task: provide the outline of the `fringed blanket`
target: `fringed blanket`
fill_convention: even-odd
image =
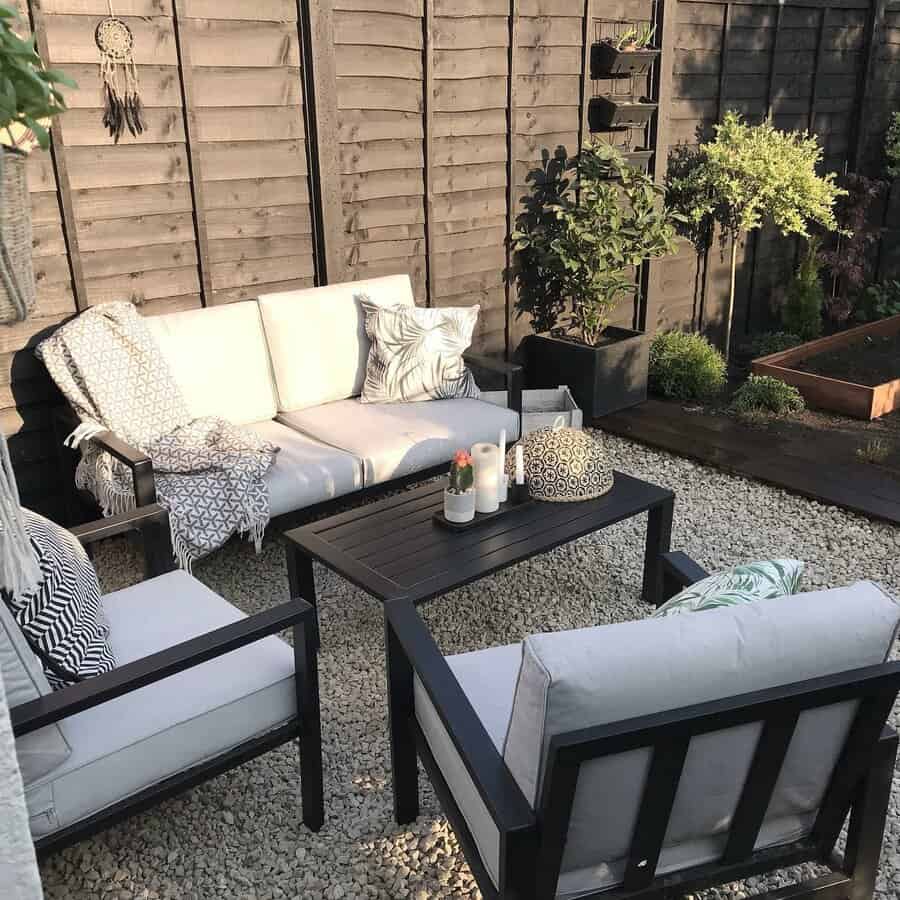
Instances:
[[[69,438],[83,453],[76,474],[76,485],[92,492],[107,516],[132,508],[135,502],[130,469],[85,439],[107,429],[143,452],[152,460],[159,502],[169,510],[174,550],[180,566],[189,570],[192,562],[218,548],[234,533],[250,534],[258,550],[269,516],[268,492],[263,479],[278,449],[252,432],[217,418],[191,419],[187,406],[151,333],[132,305],[121,301],[90,308],[38,345],[36,352],[83,423]]]

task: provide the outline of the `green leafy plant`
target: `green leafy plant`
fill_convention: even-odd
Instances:
[[[448,489],[450,493],[459,494],[465,493],[473,487],[474,481],[474,471],[472,457],[467,451],[461,449],[456,451],[450,467]]]
[[[753,375],[734,393],[729,409],[739,414],[749,414],[768,413],[781,416],[802,411],[805,407],[805,402],[797,388],[771,376],[759,375]]]
[[[775,332],[764,332],[753,336],[745,346],[746,354],[755,359],[790,349],[802,343],[803,339],[798,334],[782,331]]]
[[[655,35],[656,27],[648,23],[639,27],[635,25],[630,26],[624,31],[616,37],[609,40],[616,49],[620,51],[632,51],[646,48],[650,45]]]
[[[715,139],[701,145],[698,152],[699,158],[673,193],[684,198],[685,205],[679,209],[700,233],[707,232],[713,223],[718,224],[731,246],[730,285],[726,335],[726,358],[730,355],[731,329],[734,307],[738,244],[742,236],[770,221],[785,235],[794,233],[806,236],[812,222],[830,231],[837,228],[834,212],[834,201],[845,192],[836,185],[834,174],[819,175],[816,170],[822,159],[822,150],[816,138],[805,132],[787,132],[776,129],[769,121],[756,125],[746,124],[736,112],[729,111],[715,128]]]
[[[857,306],[855,317],[857,321],[863,323],[878,320],[900,314],[900,281],[894,280],[889,280],[880,283],[869,285],[863,294]]]
[[[894,112],[891,116],[891,120],[885,136],[884,148],[885,160],[885,172],[891,178],[897,178],[900,174],[900,113]]]
[[[60,114],[66,110],[65,100],[57,85],[76,87],[75,83],[58,70],[45,69],[36,48],[34,38],[22,39],[14,32],[14,25],[22,24],[17,11],[7,6],[0,5],[0,130],[6,130],[11,145],[17,143],[10,127],[17,124],[32,131],[40,146],[45,150],[49,145],[49,133],[42,121]]]
[[[855,454],[858,458],[865,462],[875,465],[881,465],[885,463],[891,455],[892,447],[890,443],[880,438],[874,438],[867,441],[865,445],[856,449]]]
[[[529,176],[534,188],[511,238],[517,255],[515,275],[519,290],[518,315],[529,314],[536,332],[562,330],[589,345],[596,345],[609,323],[611,313],[620,298],[637,290],[631,269],[646,260],[675,252],[675,215],[662,205],[664,190],[644,171],[628,166],[615,148],[599,140],[586,144],[577,160],[558,154]]]
[[[649,353],[648,385],[653,392],[681,401],[708,401],[718,395],[724,388],[726,381],[726,364],[723,356],[706,338],[699,334],[674,331],[657,333],[652,340]]]
[[[819,337],[822,332],[822,312],[825,299],[825,295],[820,275],[820,265],[818,255],[818,241],[814,238],[810,238],[805,255],[787,288],[781,310],[781,319],[786,331],[799,335],[804,341]]]

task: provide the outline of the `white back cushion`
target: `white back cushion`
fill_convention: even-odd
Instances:
[[[851,586],[682,615],[530,637],[523,644],[523,658],[503,757],[529,801],[539,804],[550,736],[884,662],[892,644],[900,617],[900,607],[873,582],[861,582]],[[627,855],[650,760],[649,748],[586,763],[580,773],[563,863],[563,872],[616,862]],[[665,840],[666,848],[727,832],[760,732],[759,723],[697,737],[691,743]],[[786,823],[785,829],[768,831],[770,841],[792,840],[798,817],[818,808],[857,705],[849,702],[802,714],[767,815],[767,823]]]
[[[409,275],[403,274],[300,290],[264,295],[258,299],[271,356],[280,412],[288,412],[359,395],[362,388],[370,345],[365,330],[365,316],[356,296],[364,293],[372,304],[382,306],[415,305]]]
[[[276,415],[276,403],[269,359],[257,301],[244,301],[146,318],[147,325],[158,343],[193,417],[217,416],[239,425],[271,419]]]

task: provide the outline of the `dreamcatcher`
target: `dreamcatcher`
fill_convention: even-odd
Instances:
[[[133,55],[134,36],[127,24],[112,13],[112,6],[110,2],[110,15],[98,24],[95,33],[95,41],[101,53],[101,76],[105,103],[103,123],[117,144],[126,127],[133,136],[141,134],[145,127],[142,104],[138,93],[138,77]]]

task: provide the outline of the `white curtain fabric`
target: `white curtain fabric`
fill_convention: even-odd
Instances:
[[[42,900],[43,893],[30,831],[22,781],[16,757],[13,734],[3,682],[0,677],[0,892],[4,900]]]

